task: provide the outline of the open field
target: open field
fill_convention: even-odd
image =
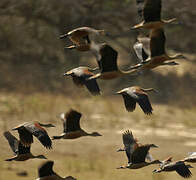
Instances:
[[[160,148],[151,150],[151,154],[156,158],[163,159],[171,155],[176,160],[183,158],[187,152],[196,151],[196,128],[195,113],[196,107],[184,109],[176,107],[171,108],[172,105],[153,104],[154,111],[152,116],[145,116],[138,106],[135,112],[131,113],[126,112],[121,98],[116,96],[108,97],[96,97],[88,98],[78,95],[67,97],[61,95],[39,94],[23,95],[17,94],[1,94],[0,99],[1,106],[0,128],[2,132],[11,128],[23,122],[37,120],[44,123],[48,122],[53,123],[58,127],[47,130],[50,136],[61,133],[62,129],[61,121],[56,117],[60,112],[64,112],[72,107],[83,113],[81,121],[81,125],[87,132],[98,131],[104,136],[100,137],[85,137],[75,140],[62,140],[53,142],[53,149],[50,151],[43,148],[36,139],[32,147],[32,151],[35,155],[40,154],[44,154],[50,159],[55,161],[54,170],[62,176],[72,175],[81,180],[93,179],[94,180],[105,180],[130,179],[139,180],[143,179],[148,180],[167,180],[169,179],[176,180],[181,178],[175,173],[152,174],[152,170],[158,166],[155,165],[138,170],[118,170],[115,168],[128,162],[124,153],[117,153],[116,150],[122,145],[121,132],[130,128],[141,143],[154,143]],[[40,160],[31,160],[24,162],[4,162],[3,160],[13,155],[5,139],[1,135],[0,141],[1,145],[0,154],[0,165],[1,171],[0,176],[0,180],[11,179],[17,180],[20,179],[35,179],[37,176],[37,168],[42,161]],[[28,177],[20,177],[15,174],[25,169],[28,173]],[[196,169],[191,169],[193,176],[193,180],[196,176]]]

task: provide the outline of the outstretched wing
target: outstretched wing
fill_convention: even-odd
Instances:
[[[131,157],[134,150],[134,148],[136,144],[136,142],[131,131],[127,130],[129,131],[126,131],[122,134],[123,142],[125,149],[128,160],[128,163],[130,163]]]
[[[152,112],[153,110],[147,94],[138,94],[136,93],[138,97],[137,101],[145,114],[149,115],[153,113]]]
[[[47,131],[38,124],[40,123],[36,123],[36,122],[34,123],[28,123],[24,125],[25,129],[35,136],[41,143],[42,145],[48,149],[51,149],[52,147],[52,142],[49,136],[48,135]]]
[[[19,142],[17,138],[14,136],[8,131],[6,131],[5,133],[4,131],[4,136],[8,141],[9,144],[13,152],[16,154],[18,153],[18,146]]]
[[[25,123],[21,124],[11,130],[17,130],[19,134],[19,138],[21,143],[25,146],[30,146],[33,142],[33,135],[24,127],[26,124],[30,124],[28,123]]]
[[[132,154],[131,159],[130,159],[133,164],[140,163],[146,162],[145,161],[146,157],[150,148],[151,147],[143,145],[138,147],[137,147]]]
[[[181,163],[176,163],[175,168],[177,173],[181,176],[185,178],[190,178],[192,175],[191,171],[189,169],[184,163],[180,162]]]
[[[143,17],[145,22],[160,21],[161,17],[161,8],[162,8],[161,4],[161,0],[145,0],[145,2],[143,12]]]
[[[165,43],[166,39],[163,28],[158,28],[160,29],[155,29],[151,30],[150,37],[150,47],[151,57],[154,57],[159,56],[165,54]]]
[[[131,112],[135,110],[136,106],[136,100],[127,94],[122,94],[124,101],[125,107],[128,112]]]
[[[66,120],[64,120],[64,131],[65,133],[79,130],[81,129],[80,126],[80,119],[82,115],[82,114],[72,109],[70,109],[66,114],[65,116]]]
[[[47,162],[42,163],[38,169],[38,176],[41,178],[42,177],[50,176],[56,173],[53,172],[53,166],[54,162],[52,161],[45,161]]]
[[[110,46],[106,44],[105,44],[100,48],[100,52],[101,58],[99,62],[99,65],[101,69],[101,72],[105,72],[116,71],[118,70],[117,64],[117,60],[118,52],[115,50]]]
[[[96,79],[94,79],[88,80],[88,78],[93,76],[94,74],[91,72],[87,70],[83,73],[85,74],[82,74],[81,79],[82,77],[82,81],[88,90],[89,90],[92,95],[100,95],[100,90],[98,85]]]
[[[100,90],[97,82],[96,79],[91,79],[93,80],[85,80],[85,82],[84,83],[87,88],[91,93],[93,95],[100,95]]]

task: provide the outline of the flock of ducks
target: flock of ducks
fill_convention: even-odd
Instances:
[[[71,76],[75,85],[79,87],[87,86],[86,87],[93,96],[102,95],[96,79],[110,80],[126,75],[137,75],[144,70],[156,68],[156,67],[166,65],[177,65],[176,60],[186,58],[180,54],[170,56],[166,53],[165,46],[166,38],[164,32],[164,25],[171,23],[176,20],[175,18],[168,20],[163,20],[161,17],[161,0],[136,0],[138,7],[138,15],[142,18],[142,22],[132,27],[132,29],[147,29],[149,32],[149,37],[144,37],[138,36],[138,40],[133,47],[140,62],[125,71],[121,70],[117,65],[118,53],[113,47],[106,43],[96,43],[91,39],[91,35],[108,35],[104,30],[98,30],[88,27],[80,27],[60,36],[60,39],[69,38],[73,45],[64,48],[69,49],[75,49],[79,51],[91,51],[96,58],[98,66],[99,67],[93,68],[82,66],[75,68],[64,73],[64,76]],[[4,135],[8,142],[15,156],[5,160],[8,161],[23,161],[34,158],[47,159],[44,155],[33,155],[30,150],[34,135],[46,149],[52,149],[52,140],[65,139],[73,139],[85,136],[103,136],[97,132],[88,133],[80,127],[80,119],[83,114],[71,108],[68,112],[60,114],[59,118],[63,121],[63,133],[59,135],[55,135],[50,138],[45,128],[51,128],[56,126],[49,124],[42,124],[38,122],[30,122],[24,123],[12,129],[13,131],[17,131],[19,135],[19,140],[9,131],[4,132]],[[154,164],[159,164],[159,168],[155,169],[152,173],[159,173],[163,171],[175,171],[184,178],[190,178],[192,174],[190,170],[193,167],[185,162],[196,163],[196,152],[190,153],[189,156],[181,160],[176,161],[172,161],[172,157],[162,160],[154,159],[148,151],[152,148],[158,148],[158,146],[154,144],[140,144],[129,129],[122,134],[122,136],[124,147],[117,150],[117,152],[125,151],[128,161],[126,165],[118,167],[117,169],[137,169]],[[121,90],[115,93],[122,95],[125,107],[128,112],[134,111],[136,107],[137,102],[146,115],[151,115],[153,110],[147,92],[158,92],[152,88],[145,89],[137,86],[133,86]],[[74,177],[70,176],[63,178],[53,171],[53,161],[45,161],[38,169],[38,180],[76,180]]]

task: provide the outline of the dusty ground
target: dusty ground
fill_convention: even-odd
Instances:
[[[56,117],[60,112],[64,112],[72,107],[83,113],[81,120],[81,125],[87,132],[98,131],[104,136],[100,137],[85,137],[75,140],[64,140],[54,141],[52,150],[46,150],[35,138],[35,142],[32,146],[32,150],[33,154],[44,154],[50,159],[55,161],[54,170],[58,173],[63,176],[71,175],[75,177],[79,180],[111,180],[130,179],[139,180],[143,179],[148,180],[176,180],[181,178],[175,173],[152,174],[152,170],[158,166],[154,165],[138,170],[118,170],[115,168],[128,162],[124,153],[117,153],[116,151],[122,144],[121,132],[128,129],[132,130],[134,135],[142,143],[154,143],[160,147],[157,149],[152,149],[151,152],[154,158],[164,159],[169,156],[173,156],[174,160],[182,159],[189,152],[196,151],[196,126],[195,113],[196,107],[185,109],[180,109],[165,105],[153,104],[154,111],[152,116],[145,116],[138,106],[135,112],[131,113],[126,112],[121,97],[108,97],[103,99],[99,97],[83,98],[80,95],[67,98],[63,96],[37,94],[29,95],[20,95],[4,94],[0,96],[0,103],[2,104],[0,122],[0,128],[1,132],[8,130],[18,124],[27,121],[37,120],[41,122],[49,122],[53,123],[58,127],[47,130],[50,136],[61,133],[62,129],[61,121]],[[15,179],[13,180],[30,179],[35,179],[37,176],[37,168],[42,161],[40,160],[29,160],[25,162],[4,162],[3,160],[13,155],[3,135],[0,140],[1,145],[0,152],[0,180]],[[28,172],[28,177],[23,177],[17,176],[16,173],[24,170]],[[193,175],[192,179],[196,179],[196,169],[191,169]]]

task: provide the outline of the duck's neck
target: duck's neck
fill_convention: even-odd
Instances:
[[[156,91],[152,88],[143,89],[145,88],[143,88],[141,89],[145,92],[154,92]]]

